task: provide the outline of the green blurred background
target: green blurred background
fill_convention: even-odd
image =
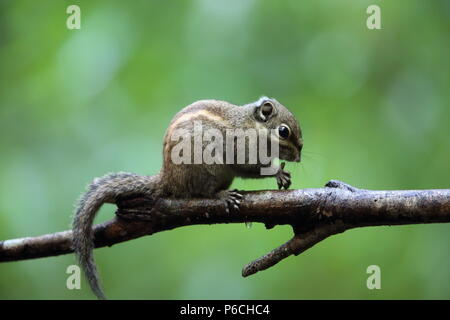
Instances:
[[[378,189],[413,189],[450,188],[450,174],[450,1],[399,0],[395,1],[328,0],[288,1],[233,0],[165,1],[108,1],[0,0],[0,240],[68,230],[75,201],[93,177],[116,171],[128,171],[144,174],[155,174],[161,166],[162,138],[171,117],[184,106],[198,99],[213,98],[244,104],[266,95],[276,98],[291,109],[300,120],[304,132],[305,150],[302,164],[288,165],[293,174],[293,188],[321,187],[330,179],[340,179],[359,187]],[[110,298],[127,299],[381,299],[450,299],[450,224],[365,228],[334,236],[301,255],[287,259],[275,267],[245,279],[240,274],[242,266],[290,238],[291,232],[288,226],[267,230],[259,223],[248,229],[242,224],[185,227],[95,251],[106,293]],[[73,255],[0,264],[0,299],[93,299],[84,279],[81,290],[66,290],[66,267],[75,263]],[[381,5],[382,30],[368,30],[366,8],[371,4]],[[234,187],[247,190],[277,188],[274,178],[255,181],[236,180]],[[75,3],[81,7],[81,30],[67,30],[66,7]],[[381,267],[382,290],[368,290],[366,268],[373,263]],[[96,222],[112,218],[114,207],[110,205],[102,209]]]

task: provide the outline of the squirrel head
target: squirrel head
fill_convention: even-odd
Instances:
[[[301,152],[303,145],[303,140],[300,126],[294,115],[284,106],[275,99],[263,96],[257,101],[252,104],[254,109],[253,114],[256,121],[269,130],[274,130],[275,134],[270,137],[279,143],[279,158],[282,160],[300,162],[301,158]]]

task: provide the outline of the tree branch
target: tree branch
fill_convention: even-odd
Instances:
[[[244,192],[239,212],[226,213],[225,204],[219,200],[209,199],[195,199],[188,200],[161,198],[155,202],[138,195],[132,198],[122,199],[117,203],[116,217],[110,221],[94,226],[95,247],[113,246],[113,244],[183,226],[205,224],[255,222],[264,223],[268,229],[276,225],[292,225],[294,234],[293,238],[284,244],[244,267],[241,273],[244,277],[266,269],[291,255],[297,255],[330,236],[357,227],[430,223],[450,223],[450,189],[440,190],[374,191],[359,189],[338,181],[330,181],[325,188],[281,191],[266,191]],[[38,258],[71,253],[71,230],[40,236],[0,241],[0,262]]]

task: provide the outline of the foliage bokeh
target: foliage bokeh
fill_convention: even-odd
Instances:
[[[378,189],[422,189],[450,187],[450,67],[450,2],[413,0],[383,1],[355,1],[311,0],[305,1],[207,0],[185,1],[104,1],[0,0],[0,239],[40,235],[69,228],[75,201],[91,178],[110,172],[128,171],[144,174],[155,174],[161,166],[162,137],[172,116],[185,105],[199,99],[212,98],[243,104],[265,95],[277,98],[299,117],[304,133],[305,149],[302,165],[288,164],[293,176],[293,188],[321,187],[328,179],[340,179],[358,187]],[[269,231],[257,223],[249,230],[243,224],[186,227],[95,251],[106,292],[110,298],[131,299],[333,299],[450,299],[450,225],[438,225],[365,228],[334,236],[301,255],[287,259],[271,269],[245,279],[239,274],[243,265],[285,241],[291,236],[290,227],[278,227]],[[55,299],[94,298],[83,281],[81,290],[66,290],[66,267],[74,262],[73,254],[37,260],[0,264],[0,299]],[[66,7],[72,4],[80,5],[82,15],[82,30],[67,30],[66,25]],[[380,4],[382,14],[382,30],[366,29],[366,8],[371,4]],[[277,188],[274,179],[256,180],[236,180],[234,187],[247,190]],[[373,264],[380,265],[382,273],[382,290],[368,290],[366,268]],[[97,221],[109,220],[114,208],[109,205],[102,209]]]

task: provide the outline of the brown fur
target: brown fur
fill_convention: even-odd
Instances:
[[[91,287],[98,298],[104,299],[93,257],[93,238],[92,225],[96,213],[104,203],[114,203],[118,198],[130,195],[145,195],[149,197],[156,198],[163,196],[181,198],[204,197],[216,197],[233,203],[234,207],[238,207],[239,201],[234,193],[234,198],[230,200],[230,195],[227,190],[235,177],[256,178],[268,177],[260,175],[261,164],[174,164],[171,160],[171,152],[177,141],[170,140],[175,129],[185,129],[193,133],[193,122],[201,119],[204,130],[211,129],[219,129],[225,137],[225,130],[240,128],[244,129],[264,127],[268,129],[275,129],[283,123],[289,126],[292,132],[290,138],[285,141],[280,141],[280,159],[291,161],[299,161],[301,148],[303,143],[300,128],[296,119],[285,107],[273,99],[263,97],[257,101],[243,106],[234,105],[224,101],[212,100],[204,100],[198,101],[182,109],[173,119],[166,132],[163,149],[164,162],[160,174],[153,176],[141,176],[129,173],[110,174],[96,179],[89,185],[88,191],[80,198],[73,223],[73,248],[84,271]],[[273,112],[268,119],[261,120],[259,111],[260,106],[268,100],[273,106]],[[279,172],[286,174],[283,169]]]

